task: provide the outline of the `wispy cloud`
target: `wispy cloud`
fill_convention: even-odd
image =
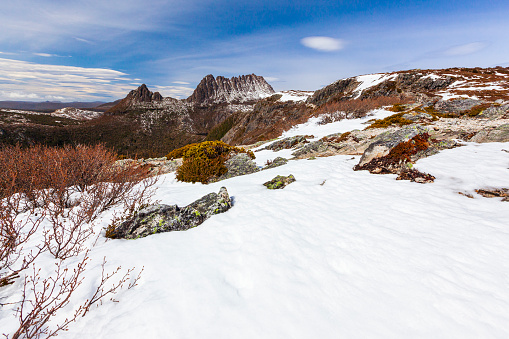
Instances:
[[[344,48],[345,44],[343,40],[322,36],[309,36],[311,37],[306,37],[301,40],[302,45],[319,51],[330,52],[340,50]]]
[[[127,74],[115,70],[98,68],[90,68],[56,65],[50,65],[7,59],[0,58],[0,98],[10,100],[16,99],[39,100],[63,100],[68,101],[81,100],[86,101],[115,99],[125,96],[128,91],[132,89],[131,80]]]
[[[471,43],[470,43],[454,46],[444,51],[444,55],[449,56],[459,56],[471,54],[478,52],[482,50],[488,46],[489,45],[483,42],[473,42]]]
[[[184,85],[188,85],[190,84],[189,82],[181,81],[173,81],[172,83]]]
[[[32,53],[33,55],[43,57],[70,57],[72,56],[66,56],[54,54],[46,53]]]

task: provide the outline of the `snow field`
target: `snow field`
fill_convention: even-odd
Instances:
[[[110,269],[117,266],[145,268],[138,286],[114,296],[120,303],[106,302],[70,326],[70,330],[61,334],[61,338],[328,338],[478,338],[482,337],[505,338],[509,336],[509,228],[509,205],[496,199],[483,198],[476,194],[470,199],[456,193],[486,187],[506,187],[509,180],[509,154],[501,150],[509,148],[509,143],[469,144],[417,161],[416,168],[437,176],[435,183],[425,185],[395,180],[396,175],[375,175],[351,170],[360,157],[338,156],[308,160],[293,160],[284,166],[207,185],[177,182],[173,173],[165,175],[154,198],[166,204],[185,205],[225,185],[234,201],[234,206],[228,212],[214,216],[196,228],[183,232],[163,233],[136,240],[100,240],[90,253],[91,262],[86,273],[86,279],[73,300],[87,299],[100,275],[102,258],[106,255]],[[344,132],[360,121],[351,120],[320,126],[310,122],[289,131],[284,135],[313,134],[317,138],[335,132]],[[297,181],[282,190],[267,190],[262,184],[275,176],[293,174]],[[265,151],[255,152],[259,166],[278,156],[289,157],[290,149],[278,152]],[[8,310],[0,308],[0,328],[4,331],[15,326]],[[108,211],[96,227],[97,231],[109,224],[113,211]],[[52,268],[52,260],[45,255],[37,264],[47,271]],[[0,292],[12,293],[9,300],[14,300],[17,285]]]

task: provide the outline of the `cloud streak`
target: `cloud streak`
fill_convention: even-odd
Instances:
[[[0,99],[7,100],[59,100],[68,101],[81,100],[85,101],[106,100],[123,97],[133,87],[128,83],[132,81],[127,74],[109,69],[76,67],[70,66],[50,65],[0,58]]]
[[[306,47],[320,51],[327,52],[337,51],[343,49],[345,45],[344,41],[342,40],[329,37],[321,36],[312,36],[301,39],[301,44]]]

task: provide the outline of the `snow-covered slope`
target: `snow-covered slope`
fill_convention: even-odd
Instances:
[[[508,185],[509,172],[509,143],[467,144],[463,147],[455,148],[417,162],[416,167],[437,176],[435,183],[423,185],[406,181],[395,181],[395,175],[373,175],[365,171],[352,171],[359,157],[341,156],[291,161],[284,166],[207,185],[176,182],[174,174],[164,175],[155,198],[164,203],[183,206],[206,194],[225,186],[234,200],[234,207],[226,213],[214,216],[198,227],[184,232],[163,233],[136,240],[102,240],[90,253],[91,260],[86,279],[75,297],[87,299],[100,278],[102,257],[107,256],[110,269],[117,266],[145,268],[138,286],[115,295],[117,303],[107,302],[80,319],[61,338],[376,338],[505,338],[509,336],[509,234],[507,226],[509,211],[507,203],[474,195],[472,200],[457,192],[473,193],[473,188]],[[268,190],[261,184],[277,175],[291,174],[298,180],[282,190]],[[12,315],[13,304],[0,309],[0,328],[6,333],[15,326]],[[329,133],[330,124],[322,126],[309,123],[295,129],[318,135]],[[0,291],[8,303],[19,299],[19,283]],[[259,164],[284,152],[257,151]],[[43,256],[38,264],[49,270],[54,266],[51,259]],[[335,124],[338,132],[350,128],[351,120]],[[109,223],[113,211],[107,211],[97,231]],[[54,319],[64,319],[65,313]]]
[[[102,112],[93,111],[78,109],[79,108],[67,107],[65,108],[59,109],[52,113],[51,114],[52,116],[61,117],[77,120],[90,120],[98,117],[102,115],[104,113]]]

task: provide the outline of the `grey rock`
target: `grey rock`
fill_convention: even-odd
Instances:
[[[509,105],[504,105],[502,106],[491,106],[474,117],[479,118],[497,119],[502,117],[509,112]]]
[[[319,140],[303,145],[291,154],[296,157],[300,157],[306,155],[316,153],[321,153],[326,151],[328,147],[323,141]]]
[[[362,156],[358,165],[358,166],[362,166],[368,163],[375,158],[382,157],[388,154],[390,150],[403,141],[407,141],[417,135],[420,134],[429,132],[428,128],[418,125],[409,125],[393,132],[388,131],[381,134],[374,138],[372,143],[367,147]]]
[[[307,139],[313,137],[311,136],[299,135],[297,136],[290,137],[279,140],[278,140],[263,148],[262,150],[269,150],[278,151],[284,149],[289,149],[295,147],[297,147],[306,143],[308,143]]]
[[[423,120],[432,120],[433,118],[434,117],[429,114],[425,113],[420,113],[415,115],[407,113],[402,116],[402,118],[415,122],[417,122]]]
[[[213,215],[225,212],[231,208],[232,204],[226,188],[222,187],[218,193],[211,193],[182,208],[175,205],[156,204],[148,206],[139,210],[132,218],[119,225],[114,231],[114,238],[135,239],[153,234],[174,231],[183,231],[198,226]]]
[[[212,178],[209,182],[215,182],[238,176],[254,173],[260,170],[254,161],[245,153],[241,153],[236,155],[235,155],[226,161],[225,165],[228,171],[225,174],[218,178]]]
[[[295,177],[291,174],[287,176],[281,176],[279,175],[275,177],[271,180],[262,184],[265,186],[269,189],[282,189],[291,183],[296,181]]]
[[[499,126],[495,128],[486,128],[480,131],[469,140],[471,141],[480,143],[495,142],[509,142],[509,124],[505,124]]]
[[[266,165],[262,170],[264,170],[277,167],[284,165],[288,163],[288,159],[281,157],[277,157],[271,161],[270,164]]]
[[[482,101],[468,98],[469,99],[462,99],[442,100],[438,101],[435,105],[435,109],[442,112],[457,113],[468,110],[483,103]]]

